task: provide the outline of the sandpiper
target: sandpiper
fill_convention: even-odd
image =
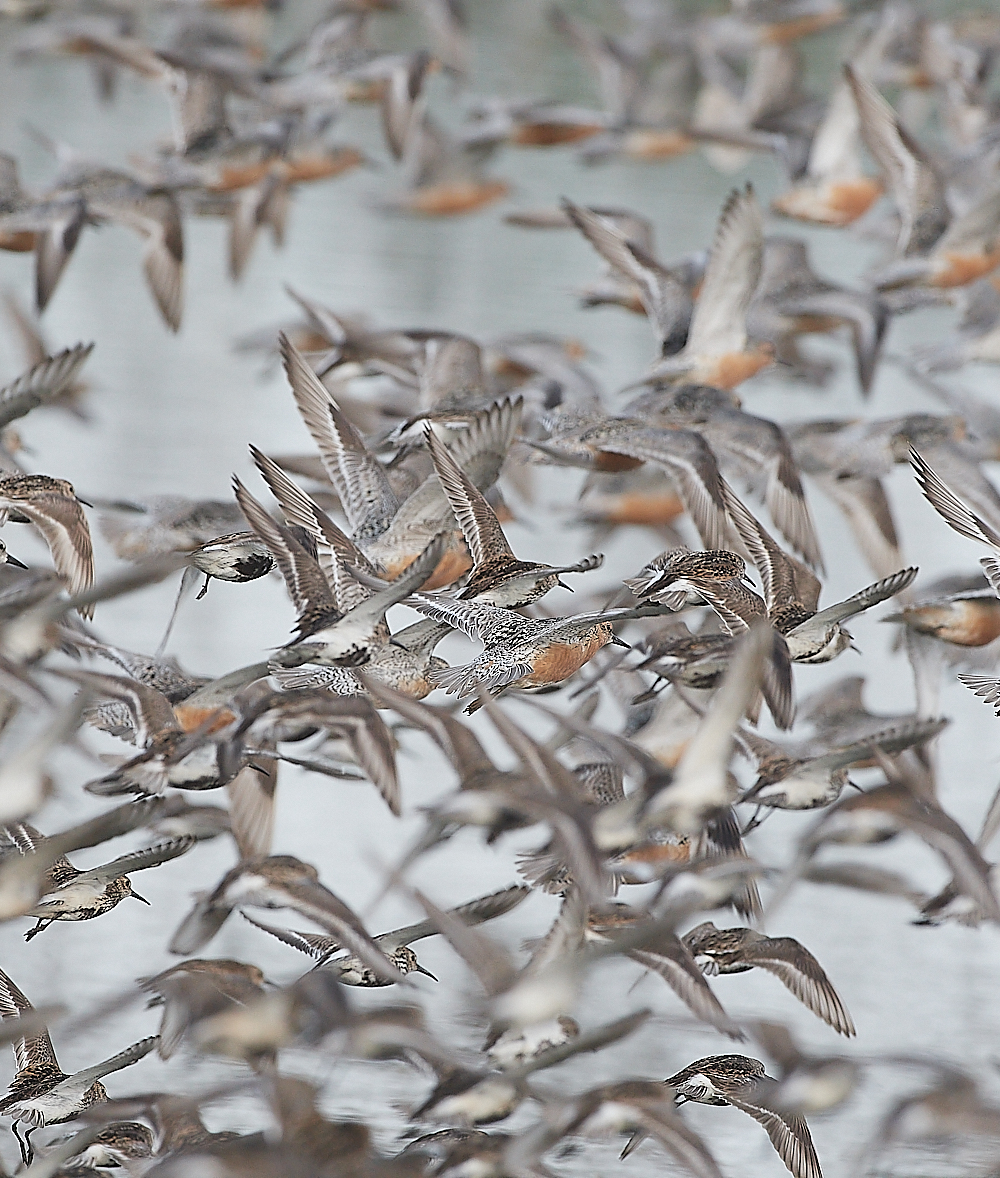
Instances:
[[[464,698],[475,692],[480,684],[495,696],[515,684],[523,689],[542,688],[568,679],[608,643],[624,644],[614,635],[613,624],[617,621],[656,614],[659,607],[649,607],[646,611],[618,609],[543,620],[527,618],[504,608],[422,592],[413,594],[410,600],[414,608],[436,620],[445,621],[484,642],[485,650],[471,664],[433,672],[430,677],[449,693]],[[476,701],[465,710],[470,713],[478,709],[480,702]]]
[[[778,977],[787,988],[815,1014],[841,1034],[850,1037],[856,1033],[853,1021],[822,968],[810,952],[792,937],[773,938],[748,928],[731,928],[719,929],[710,921],[699,925],[684,935],[683,942],[703,972],[710,975],[745,972],[755,967],[763,968]]]
[[[146,1007],[163,1006],[157,1046],[159,1056],[166,1060],[175,1054],[188,1030],[196,1021],[208,1017],[233,1004],[244,1005],[265,993],[263,972],[256,966],[229,959],[202,960],[190,959],[153,976],[138,978],[138,984],[150,997]]]
[[[335,956],[345,947],[336,937],[323,934],[306,933],[276,928],[257,920],[243,912],[245,919],[283,942],[318,960],[317,968],[333,969],[343,984],[366,987],[380,987],[392,984],[388,979],[377,974],[355,955]],[[436,979],[420,964],[410,945],[415,941],[439,934],[439,930],[431,920],[424,921],[375,936],[374,941],[402,976],[415,972]],[[519,884],[478,898],[451,910],[449,914],[469,925],[477,925],[497,918],[512,910],[528,896],[530,889]]]
[[[130,1162],[151,1158],[153,1154],[154,1140],[152,1131],[144,1123],[133,1121],[117,1121],[109,1124],[95,1136],[81,1152],[67,1160],[67,1168],[78,1167],[84,1170],[100,1169],[106,1167],[128,1167]]]
[[[290,907],[327,928],[375,972],[390,981],[398,981],[401,976],[368,934],[356,914],[338,897],[320,883],[316,868],[292,856],[281,855],[243,862],[229,871],[210,894],[199,899],[175,933],[170,945],[171,951],[180,954],[195,952],[209,942],[221,928],[233,910],[244,906],[272,908]]]
[[[458,597],[484,604],[516,609],[539,599],[557,585],[567,588],[559,579],[562,573],[593,571],[603,565],[603,556],[591,556],[572,565],[555,567],[544,563],[521,561],[515,557],[491,505],[465,473],[428,425],[425,436],[435,469],[465,537],[474,565]]]
[[[80,921],[94,919],[116,907],[123,899],[130,897],[147,904],[147,900],[133,890],[129,876],[133,872],[158,866],[185,853],[192,848],[196,840],[191,837],[181,837],[126,854],[104,865],[83,871],[74,868],[63,855],[55,859],[48,871],[49,888],[27,914],[36,918],[36,924],[24,934],[28,942],[56,921]],[[44,849],[45,839],[35,828],[26,823],[18,823],[16,829],[19,849],[25,854]]]
[[[699,1020],[709,1023],[731,1038],[742,1039],[742,1035],[704,979],[689,950],[676,934],[663,930],[654,939],[643,942],[642,947],[628,950],[627,956],[663,978]],[[589,911],[587,919],[587,940],[596,944],[607,944],[614,941],[615,936],[636,928],[645,917],[643,913],[623,903]]]
[[[647,379],[683,379],[722,389],[731,389],[772,362],[772,349],[750,344],[747,337],[746,316],[760,276],[763,248],[763,219],[752,188],[748,185],[744,191],[733,190],[723,207],[685,346],[674,356],[662,358],[651,366]]]
[[[693,521],[706,548],[718,549],[724,546],[727,530],[718,463],[708,443],[697,430],[658,428],[642,417],[586,413],[554,418],[549,436],[543,441],[527,439],[543,461],[611,473],[634,470],[646,462],[662,467],[676,483],[677,491]]]
[[[830,661],[850,646],[851,636],[840,623],[907,589],[919,571],[913,567],[902,570],[864,589],[835,605],[817,611],[820,584],[811,571],[783,552],[727,485],[723,489],[731,520],[755,562],[763,584],[768,615],[776,630],[785,637],[791,661],[815,664]]]
[[[826,750],[813,752],[789,750],[754,734],[744,733],[740,738],[757,761],[758,777],[754,785],[740,796],[740,802],[753,802],[759,805],[789,810],[812,809],[826,806],[837,799],[848,782],[847,769],[852,765],[869,761],[880,753],[891,754],[932,741],[949,723],[943,718],[925,719],[917,718]]]
[[[639,601],[655,601],[673,608],[682,608],[687,604],[709,603],[729,634],[745,631],[755,619],[767,616],[764,602],[746,583],[746,565],[741,556],[726,550],[693,552],[682,548],[665,552],[646,564],[636,576],[623,579],[625,585]]]
[[[899,229],[896,245],[896,259],[874,275],[874,285],[885,290],[918,283],[936,287],[963,286],[995,270],[1000,258],[995,236],[1000,225],[1000,202],[992,192],[981,195],[960,215],[952,216],[946,194],[946,178],[900,123],[899,118],[871,82],[848,64],[843,68],[860,116],[862,137],[879,166],[899,214]]]
[[[747,412],[736,392],[690,383],[668,386],[653,382],[650,388],[634,397],[625,407],[625,411],[661,427],[697,429],[712,449],[724,474],[734,479],[746,479],[751,486],[763,485],[763,497],[777,529],[811,567],[822,570],[822,558],[818,538],[788,437],[776,422]]]
[[[94,584],[94,560],[89,526],[73,486],[66,480],[43,475],[20,475],[0,479],[0,523],[9,521],[34,524],[49,546],[57,572],[65,579],[73,595],[83,593]],[[92,617],[93,607],[85,607],[80,611],[83,617]]]
[[[79,344],[50,355],[38,340],[41,353],[28,369],[16,379],[0,389],[0,430],[6,429],[12,422],[25,416],[40,405],[56,403],[74,388],[80,370],[93,351],[94,344]],[[20,310],[11,298],[7,299],[8,310],[20,317]],[[29,331],[31,326],[27,321],[24,326]]]
[[[675,1091],[675,1102],[679,1104],[689,1101],[716,1106],[732,1105],[751,1116],[763,1126],[780,1158],[794,1178],[823,1178],[809,1129],[803,1116],[788,1114],[780,1114],[754,1100],[755,1091],[770,1080],[761,1061],[741,1055],[723,1055],[700,1058],[666,1079],[664,1083]],[[623,1158],[634,1150],[646,1134],[639,1130],[622,1151]]]
[[[7,1093],[0,1102],[0,1113],[13,1117],[12,1131],[17,1138],[23,1163],[29,1165],[33,1155],[30,1140],[31,1134],[40,1127],[72,1120],[88,1107],[107,1100],[107,1093],[100,1081],[103,1077],[136,1063],[156,1046],[156,1037],[143,1039],[109,1059],[73,1074],[62,1072],[48,1033],[43,1027],[42,1032],[17,1040],[14,1045],[16,1074]],[[0,1019],[14,1019],[33,1009],[29,1001],[7,975],[0,971]],[[30,1125],[22,1138],[16,1128],[21,1121]]]

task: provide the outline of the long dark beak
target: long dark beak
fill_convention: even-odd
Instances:
[[[149,906],[152,906],[149,900],[137,893],[132,890],[129,894],[132,898],[141,902]]]
[[[411,972],[415,972],[420,973],[428,977],[437,982],[439,979],[419,964],[415,964]]]
[[[7,551],[6,562],[7,563],[21,569],[27,570],[29,567]]]
[[[93,508],[94,505],[78,496],[76,496],[77,501],[81,504],[90,508]]]
[[[629,649],[632,649],[631,645],[615,635],[611,640],[611,644]]]
[[[574,589],[570,586],[566,584],[559,578],[556,579],[556,585],[562,588],[571,592],[574,592]]]

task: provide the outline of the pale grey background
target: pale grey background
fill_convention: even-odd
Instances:
[[[232,352],[238,334],[294,316],[284,282],[340,310],[362,310],[381,324],[442,327],[483,336],[536,327],[585,339],[609,393],[637,375],[651,356],[651,336],[642,321],[614,311],[581,312],[570,292],[595,274],[589,247],[571,234],[526,234],[501,223],[506,209],[554,204],[558,197],[631,206],[653,218],[664,257],[708,244],[723,197],[734,182],[752,179],[765,205],[782,181],[773,162],[759,159],[733,178],[714,173],[699,153],[658,165],[581,166],[571,150],[503,153],[495,170],[513,183],[512,199],[472,217],[440,222],[389,218],[374,207],[375,198],[396,182],[371,108],[349,110],[341,139],[366,147],[376,166],[297,192],[284,252],[262,239],[240,287],[227,280],[223,224],[188,220],[184,326],[178,338],[164,330],[141,279],[138,242],[114,227],[85,235],[44,320],[53,347],[95,339],[89,427],[57,414],[34,414],[24,429],[33,469],[70,478],[84,497],[175,492],[226,498],[233,470],[257,484],[245,452],[251,441],[273,452],[305,448],[308,440],[280,374],[262,377],[258,361]],[[859,1025],[857,1044],[840,1041],[767,975],[747,974],[712,982],[729,1011],[784,1019],[817,1051],[927,1051],[967,1063],[995,1088],[999,951],[996,930],[916,929],[904,904],[808,886],[799,888],[770,931],[800,937],[825,965]],[[234,858],[221,839],[135,882],[154,908],[125,903],[97,923],[56,926],[25,947],[20,922],[0,928],[0,963],[35,1001],[65,1000],[81,1009],[171,962],[163,946],[195,889],[210,887]],[[406,816],[394,821],[370,787],[352,787],[282,769],[275,847],[316,863],[327,884],[362,912],[376,889],[376,862],[396,856],[420,826],[418,808],[451,787],[452,776],[422,739],[407,734],[400,760]],[[0,23],[0,149],[20,157],[29,183],[44,184],[52,166],[24,130],[25,119],[89,155],[115,163],[169,130],[166,104],[147,83],[126,76],[114,108],[98,105],[85,65],[74,61],[14,66],[10,50],[18,27]],[[534,93],[592,102],[589,79],[548,29],[538,0],[472,0],[479,93]],[[201,673],[223,673],[284,640],[294,616],[280,584],[270,577],[246,586],[215,585],[205,601],[185,608],[172,647],[186,665]],[[759,377],[741,390],[748,408],[783,420],[938,408],[884,363],[869,405],[862,404],[842,341],[808,346],[842,361],[841,376],[822,392]],[[997,720],[963,688],[954,683],[943,692],[943,710],[955,720],[941,742],[943,804],[972,831],[997,782]],[[431,1082],[401,1064],[359,1064],[288,1054],[284,1067],[327,1076],[330,1111],[371,1119],[383,1147],[390,1149],[406,1123],[395,1111],[421,1100]],[[700,1055],[728,1051],[731,1045],[712,1031],[661,1023],[612,1050],[541,1078],[563,1092],[615,1076],[662,1077]],[[439,901],[457,902],[513,881],[515,848],[538,841],[529,835],[488,850],[467,833],[419,864],[413,875]],[[856,1153],[893,1098],[922,1080],[882,1070],[872,1076],[845,1107],[813,1123],[817,1147],[828,1178],[857,1173]],[[891,631],[868,617],[851,626],[861,651],[824,668],[796,668],[800,693],[864,668],[872,707],[892,713],[913,702],[908,664],[889,650]],[[900,468],[889,481],[909,559],[921,565],[923,578],[974,567],[980,552],[944,527]],[[430,941],[420,958],[442,981],[414,983],[436,1027],[456,1042],[475,1044],[481,1024],[468,1015],[476,984],[443,942]],[[707,1135],[725,1173],[753,1178],[783,1172],[761,1129],[734,1111],[695,1107],[685,1115]],[[559,525],[580,481],[569,470],[545,479],[531,529],[514,524],[509,534],[519,554],[552,559],[582,555],[586,537]],[[632,995],[637,968],[613,963],[594,973],[578,1014],[586,1026],[645,1002],[668,1020],[685,1010],[659,979],[647,978]],[[174,585],[163,585],[98,610],[98,631],[121,644],[151,650],[169,611]],[[823,600],[837,600],[872,580],[837,513],[817,493],[810,496],[830,572]],[[76,1070],[155,1030],[155,1016],[133,1007],[112,1022],[66,1044],[54,1033],[64,1068]],[[876,256],[876,248],[844,233],[773,223],[774,230],[805,235],[820,273],[849,282]],[[276,980],[291,980],[304,962],[234,918],[206,953],[255,960]],[[236,1067],[184,1058],[164,1065],[152,1057],[108,1083],[112,1094],[205,1082]],[[56,796],[37,821],[53,831],[98,806],[78,789],[87,768],[67,761]],[[931,892],[945,879],[936,859],[911,840],[872,853],[872,859],[903,868]],[[778,814],[750,842],[767,863],[783,863],[807,818]],[[512,947],[546,928],[555,904],[535,896],[494,930]],[[649,533],[629,530],[612,543],[603,577],[631,572],[658,548]],[[952,315],[934,310],[893,325],[888,353],[944,334]],[[593,1144],[555,1168],[574,1175],[617,1170],[615,1143]],[[2,254],[0,284],[29,299],[31,256]],[[257,1127],[264,1113],[249,1100],[212,1111],[212,1126]],[[656,1147],[648,1144],[621,1169],[638,1177],[673,1170]],[[45,561],[44,549],[25,529],[11,527],[4,538],[23,559]],[[950,1174],[947,1152],[902,1163],[897,1174]],[[413,916],[411,907],[389,899],[371,919],[375,932]],[[0,379],[16,376],[21,362],[10,337],[0,331]],[[281,19],[282,40],[321,8],[293,3]],[[814,53],[818,80],[828,72],[838,42],[833,34]],[[992,395],[995,374],[985,370],[959,379]],[[419,29],[384,25],[399,43],[419,44]],[[397,996],[360,994],[360,1005]],[[99,544],[102,569],[114,558]],[[469,650],[450,639],[456,660]],[[571,597],[550,598],[571,611]]]

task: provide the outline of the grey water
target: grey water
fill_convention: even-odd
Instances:
[[[43,323],[52,348],[94,339],[88,424],[54,413],[35,413],[23,428],[29,468],[69,478],[83,497],[124,498],[169,493],[228,498],[231,473],[259,486],[246,452],[250,441],[273,453],[311,449],[279,369],[233,349],[237,337],[295,317],[286,284],[340,311],[363,311],[376,325],[452,328],[484,340],[507,331],[538,329],[582,339],[608,395],[639,375],[651,356],[652,338],[644,323],[616,310],[581,311],[572,292],[595,273],[588,246],[570,233],[529,233],[503,224],[506,210],[553,205],[559,198],[632,207],[653,219],[664,258],[706,245],[731,185],[751,180],[765,206],[782,182],[776,164],[757,158],[736,174],[720,175],[699,152],[659,164],[582,165],[572,149],[504,151],[494,169],[513,186],[509,200],[475,215],[450,221],[408,220],[380,211],[377,199],[396,183],[372,108],[350,108],[340,124],[340,139],[363,147],[372,162],[347,176],[297,191],[283,251],[261,240],[240,286],[226,278],[224,224],[188,219],[184,325],[176,338],[164,329],[142,282],[138,240],[119,228],[86,233]],[[964,1064],[995,1092],[1000,1054],[1000,937],[995,929],[917,928],[905,903],[802,884],[767,930],[801,939],[824,965],[859,1025],[857,1041],[840,1041],[768,975],[725,976],[711,983],[730,1013],[786,1021],[809,1050],[865,1054],[924,1053]],[[61,1001],[82,1012],[173,963],[164,946],[195,892],[210,887],[234,861],[232,844],[220,839],[135,881],[153,907],[125,902],[98,922],[56,925],[26,946],[23,921],[0,927],[0,963],[35,1003]],[[451,772],[422,736],[401,736],[404,819],[392,819],[373,789],[281,769],[274,848],[317,864],[325,884],[366,914],[386,863],[398,856],[422,825],[419,809],[453,786]],[[0,22],[0,149],[20,158],[28,183],[42,185],[53,168],[26,123],[88,155],[116,164],[170,131],[167,104],[150,84],[124,76],[116,105],[101,106],[83,62],[15,61],[16,25]],[[672,990],[629,963],[610,963],[591,974],[576,1014],[585,1027],[645,1004],[657,1012],[653,1025],[613,1049],[539,1076],[539,1090],[564,1094],[615,1077],[661,1078],[700,1056],[732,1049],[718,1033],[692,1024]],[[548,28],[539,0],[473,0],[476,91],[595,101],[587,76]],[[171,649],[194,672],[221,675],[285,640],[294,615],[279,580],[267,578],[241,587],[215,583],[204,601],[184,605]],[[963,1173],[958,1156],[900,1151],[866,1164],[858,1159],[878,1120],[898,1098],[926,1083],[927,1073],[875,1066],[847,1104],[811,1124],[827,1178],[874,1171],[913,1175]],[[820,390],[762,374],[739,390],[748,409],[781,420],[941,410],[887,359],[869,402],[861,401],[844,340],[809,342],[811,355],[836,358],[839,374]],[[325,1107],[369,1120],[384,1150],[405,1140],[406,1112],[428,1092],[431,1078],[403,1064],[351,1062],[328,1054],[291,1051],[282,1066],[323,1079]],[[958,683],[943,688],[941,710],[954,721],[940,741],[941,804],[973,833],[997,784],[1000,721]],[[515,880],[514,856],[541,837],[536,831],[487,848],[466,832],[416,865],[411,878],[439,902],[456,903]],[[914,703],[908,663],[892,646],[893,630],[869,615],[852,625],[857,647],[830,666],[795,668],[800,695],[848,673],[867,675],[870,708],[902,712]],[[906,468],[887,480],[907,556],[926,582],[946,572],[975,570],[979,551],[952,533],[921,499]],[[475,1046],[483,1024],[477,983],[443,941],[426,941],[420,960],[442,980],[412,983],[434,1029],[459,1046]],[[538,499],[508,531],[517,553],[551,560],[585,553],[587,535],[564,524],[580,484],[577,473],[558,470],[541,481]],[[726,1175],[763,1178],[784,1172],[760,1128],[735,1110],[691,1107],[685,1115],[706,1137]],[[153,649],[170,610],[172,582],[98,608],[95,628],[107,639],[139,651]],[[242,1073],[238,1065],[186,1056],[164,1064],[152,1056],[107,1083],[112,1096],[155,1089],[190,1091]],[[68,1040],[52,1033],[65,1071],[80,1068],[155,1030],[157,1014],[124,1002],[117,1016]],[[839,514],[812,489],[809,495],[829,569],[823,601],[839,600],[872,580]],[[817,271],[837,281],[855,281],[881,248],[848,233],[769,222],[769,230],[807,237]],[[275,982],[294,979],[303,962],[233,917],[205,953],[256,961]],[[95,768],[68,754],[56,761],[56,792],[36,823],[54,831],[101,807],[78,787]],[[931,894],[946,880],[938,860],[912,839],[857,856],[900,870]],[[778,813],[750,837],[750,850],[766,864],[783,865],[810,817]],[[548,927],[556,902],[538,894],[491,929],[513,951]],[[934,309],[895,322],[885,351],[891,355],[945,334],[954,313]],[[633,528],[612,539],[603,578],[632,572],[659,548],[655,536]],[[551,1163],[563,1175],[618,1172],[617,1144],[597,1142]],[[250,1094],[210,1108],[210,1127],[258,1128],[266,1108]],[[1,254],[0,286],[30,300],[31,255]],[[620,1167],[639,1178],[676,1168],[649,1142]],[[368,915],[373,932],[413,919],[412,905],[392,895]],[[10,527],[3,537],[21,559],[46,563],[45,549],[23,528]],[[322,10],[302,2],[275,18],[279,44]],[[12,378],[23,366],[13,338],[0,330],[0,379]],[[996,401],[994,374],[964,371],[956,382]],[[819,82],[832,68],[835,33],[812,64]],[[122,753],[127,746],[93,735],[86,740],[94,751]],[[358,994],[359,1005],[399,999],[391,992]],[[470,650],[453,637],[443,652],[457,662]],[[98,539],[99,570],[114,567],[114,556]],[[550,602],[571,612],[574,600],[557,590]],[[441,81],[441,105],[459,101]]]

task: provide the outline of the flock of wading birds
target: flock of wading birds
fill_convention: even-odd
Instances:
[[[85,58],[109,100],[124,70],[159,84],[170,104],[175,136],[124,170],[90,162],[58,143],[59,175],[41,194],[22,189],[13,158],[1,159],[0,246],[35,254],[37,310],[46,306],[82,232],[112,221],[140,234],[146,278],[167,325],[180,326],[185,215],[227,217],[232,276],[240,276],[261,227],[281,238],[294,188],[362,162],[331,135],[347,101],[376,101],[404,184],[385,204],[422,215],[470,212],[507,193],[484,166],[498,147],[576,144],[586,159],[662,158],[700,145],[724,169],[761,150],[777,153],[789,175],[774,212],[830,226],[860,225],[886,242],[886,258],[851,289],[816,276],[800,238],[765,234],[763,211],[749,187],[726,199],[710,249],[662,263],[642,213],[574,204],[509,216],[524,227],[578,230],[604,264],[582,301],[645,314],[656,337],[654,360],[612,413],[577,344],[536,330],[483,342],[445,331],[382,329],[294,294],[304,316],[277,335],[288,386],[319,454],[252,457],[277,507],[234,478],[234,502],[166,498],[98,503],[101,530],[128,566],[96,578],[86,505],[63,477],[25,473],[12,423],[44,405],[84,414],[82,369],[93,344],[49,354],[32,319],[11,304],[31,366],[0,393],[2,521],[32,525],[47,542],[55,569],[26,568],[3,548],[0,588],[2,919],[35,918],[28,941],[57,921],[94,920],[133,896],[131,876],[231,835],[238,862],[180,921],[168,947],[184,960],[135,986],[162,1010],[159,1032],[72,1076],[61,1071],[46,1026],[60,1011],[34,1008],[10,977],[0,972],[0,1037],[13,1046],[16,1074],[1,1104],[30,1175],[75,1175],[106,1167],[166,1175],[543,1175],[567,1138],[628,1133],[623,1158],[650,1135],[679,1171],[719,1176],[709,1145],[684,1121],[684,1102],[734,1107],[756,1119],[795,1178],[822,1178],[806,1117],[838,1107],[869,1067],[910,1068],[921,1085],[886,1114],[864,1164],[892,1144],[1000,1138],[1000,1113],[969,1074],[943,1058],[804,1055],[782,1024],[730,1018],[706,978],[765,969],[836,1033],[854,1036],[854,1021],[819,962],[795,939],[762,934],[758,881],[770,876],[769,923],[799,880],[906,898],[926,925],[1000,923],[989,846],[1000,822],[996,796],[975,840],[937,803],[934,766],[939,686],[947,669],[999,707],[1000,562],[914,593],[880,478],[907,461],[932,507],[963,537],[1000,553],[1000,498],[979,465],[1000,455],[1000,410],[936,382],[934,371],[1000,357],[1000,139],[993,85],[1000,35],[996,12],[934,21],[905,1],[850,14],[834,0],[737,0],[728,14],[686,18],[664,3],[614,5],[614,35],[554,8],[551,22],[595,74],[603,105],[590,111],[547,100],[466,98],[472,46],[458,0],[337,4],[303,40],[272,52],[263,9],[189,6],[139,16],[110,0],[6,2],[21,57]],[[423,834],[384,875],[424,919],[376,937],[308,862],[270,852],[279,763],[374,785],[394,815],[401,811],[396,749],[422,737],[430,737],[454,768],[456,786],[428,810]],[[733,388],[767,365],[815,385],[829,374],[798,347],[801,334],[849,327],[861,391],[869,393],[890,317],[936,302],[961,308],[955,333],[909,357],[910,376],[944,400],[948,413],[779,425],[745,411]],[[625,956],[663,978],[690,1014],[740,1045],[752,1040],[773,1066],[732,1051],[693,1061],[663,1081],[629,1077],[578,1092],[533,1087],[534,1073],[630,1036],[651,1016],[644,1008],[582,1030],[572,1016],[583,979],[608,956]],[[560,567],[517,559],[501,527],[511,516],[498,486],[526,500],[535,462],[585,469],[578,519],[599,539],[629,524],[657,528],[667,550],[595,594],[590,611],[554,617],[541,598],[565,577],[599,570],[600,554]],[[211,680],[189,674],[163,651],[187,590],[260,578],[278,569],[298,614],[293,639],[257,663]],[[320,1113],[317,1086],[279,1071],[278,1053],[293,1044],[330,1054],[414,1063],[437,1077],[412,1119],[417,1135],[394,1157],[379,1153],[365,1124]],[[812,735],[788,745],[754,732],[763,704],[782,731],[796,720],[791,664],[828,662],[852,645],[847,621],[890,598],[916,678],[917,710],[900,716],[870,713],[855,675],[799,704]],[[543,827],[539,849],[518,858],[523,882],[445,910],[407,882],[409,865],[469,825],[492,844],[514,829]],[[425,1024],[413,975],[425,974],[412,944],[442,935],[482,984],[483,1051],[460,1051]],[[82,788],[121,802],[72,829],[44,835],[29,823],[54,788],[46,763],[89,724],[136,746]],[[246,1062],[246,1077],[210,1091],[110,1097],[101,1080],[155,1051],[166,1059],[183,1049]],[[158,651],[145,655],[109,645],[90,624],[95,606],[183,570],[177,604]],[[841,508],[876,582],[821,610],[823,560],[799,472]],[[291,986],[270,985],[253,963],[198,957],[233,913],[315,961]],[[828,845],[884,843],[906,832],[935,850],[952,878],[938,895],[868,862],[818,856]],[[510,911],[534,888],[562,898],[556,918],[524,964],[478,926]],[[743,839],[775,809],[808,811],[793,864],[780,874],[757,861]],[[269,1101],[277,1129],[262,1135],[207,1131],[199,1108],[249,1088]],[[800,38],[835,26],[849,50],[828,97],[804,89]],[[432,49],[385,52],[376,42],[404,7],[424,16]],[[66,855],[141,830],[156,841],[87,871]],[[436,66],[452,74],[451,101],[468,119],[450,131],[427,108],[427,83]],[[509,751],[511,768],[497,767],[459,711],[483,710]],[[433,651],[455,629],[483,648],[463,666],[450,666]],[[369,1010],[345,988],[396,985],[406,997]],[[517,1134],[489,1128],[531,1100],[532,1120]],[[880,768],[882,784],[846,790],[852,765]],[[322,932],[265,923],[260,909],[283,909]],[[385,611],[403,602],[423,618],[391,633]],[[605,694],[618,702],[617,729],[593,722]],[[68,1121],[73,1131],[40,1148],[32,1134]],[[672,526],[684,514],[703,547],[687,548]],[[745,790],[730,769],[736,755],[757,768]],[[120,1009],[124,994],[64,1033]],[[201,790],[225,790],[228,806],[202,803]],[[272,353],[274,330],[243,342]],[[566,688],[557,711],[534,696]],[[15,718],[40,717],[29,740]]]

